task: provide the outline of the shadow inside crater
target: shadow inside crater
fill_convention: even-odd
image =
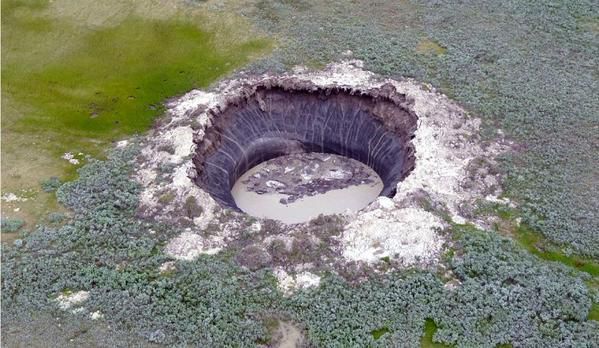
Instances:
[[[257,164],[279,156],[304,152],[317,152],[330,153],[353,158],[373,168],[383,181],[384,187],[380,195],[391,197],[395,194],[397,183],[405,178],[414,168],[414,149],[411,141],[417,126],[417,118],[412,109],[412,104],[390,84],[367,90],[354,90],[342,88],[320,88],[308,82],[288,79],[284,80],[267,80],[255,85],[248,86],[236,97],[229,100],[226,106],[210,111],[211,124],[201,137],[195,138],[196,150],[193,160],[197,172],[194,181],[217,201],[227,207],[238,209],[231,193],[231,189],[239,177]]]

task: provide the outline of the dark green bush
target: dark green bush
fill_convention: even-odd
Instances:
[[[128,177],[135,148],[117,150],[105,162],[91,161],[79,170],[79,180],[63,185],[57,195],[76,215],[64,225],[53,228],[43,226],[25,238],[21,248],[4,247],[2,255],[2,293],[3,313],[11,313],[10,318],[27,317],[32,310],[49,314],[58,309],[52,299],[65,290],[91,292],[81,316],[100,310],[110,325],[122,328],[157,343],[209,346],[227,346],[233,342],[244,347],[270,340],[264,322],[276,317],[290,320],[305,331],[308,338],[315,346],[417,346],[423,333],[425,319],[433,319],[439,327],[434,339],[462,346],[490,346],[508,342],[515,346],[562,345],[584,346],[596,341],[597,321],[586,321],[594,294],[583,284],[589,275],[578,273],[560,264],[543,262],[519,248],[510,240],[468,228],[454,228],[456,251],[449,267],[464,284],[452,291],[446,290],[437,275],[429,272],[391,272],[384,275],[374,275],[356,284],[347,282],[332,269],[322,280],[320,287],[300,291],[288,298],[282,296],[270,271],[259,265],[254,272],[238,266],[232,251],[210,256],[204,256],[192,262],[177,262],[174,272],[159,273],[160,266],[170,259],[161,252],[164,242],[180,232],[169,227],[140,221],[134,215],[140,188]],[[325,220],[315,222],[313,227],[328,226]],[[385,332],[376,339],[372,332]],[[150,228],[158,232],[154,234],[147,233]]]
[[[441,299],[435,321],[440,328],[434,337],[447,343],[470,346],[493,346],[510,343],[516,346],[583,346],[597,340],[598,323],[586,321],[591,305],[591,295],[584,282],[587,276],[558,263],[541,262],[508,239],[467,228],[457,228],[462,256],[452,259],[452,270],[464,284]]]
[[[48,192],[53,192],[57,190],[61,185],[62,183],[59,179],[58,177],[50,177],[49,179],[42,182],[41,185],[43,191]]]

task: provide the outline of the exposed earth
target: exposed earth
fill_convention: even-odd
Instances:
[[[599,8],[591,0],[494,2],[258,0],[254,1],[122,0],[92,1],[6,0],[2,2],[2,174],[1,346],[5,347],[181,347],[595,347],[599,341],[599,139],[599,75]],[[289,221],[247,214],[234,193],[236,184],[257,197],[275,196],[279,205],[290,206],[365,185],[378,191],[358,207]]]
[[[378,197],[384,187],[382,180],[372,168],[356,160],[339,155],[308,152],[282,156],[263,162],[244,173],[232,186],[231,191],[236,207],[247,214],[259,218],[274,219],[287,224],[307,222],[322,215],[331,215],[361,210]]]
[[[356,185],[373,183],[376,179],[375,174],[353,161],[344,157],[328,154],[314,153],[283,156],[270,160],[256,172],[241,182],[247,190],[259,194],[267,194],[278,193],[288,196],[281,199],[281,204],[292,203],[305,196],[312,196],[334,190]]]

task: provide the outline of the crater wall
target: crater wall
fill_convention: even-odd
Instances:
[[[341,88],[322,88],[302,81],[285,80],[281,81],[263,81],[259,84],[247,87],[236,99],[231,101],[224,107],[210,110],[211,124],[200,137],[195,137],[196,151],[193,159],[198,175],[194,177],[196,184],[212,195],[215,200],[228,207],[237,208],[230,191],[237,179],[248,170],[259,163],[279,156],[302,152],[318,152],[338,154],[358,160],[374,169],[383,181],[384,185],[381,195],[391,197],[395,194],[397,183],[406,177],[414,167],[414,147],[411,142],[417,125],[417,117],[411,109],[412,104],[390,84],[373,89],[361,91]]]

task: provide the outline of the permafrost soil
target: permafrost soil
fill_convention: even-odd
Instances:
[[[275,149],[306,148],[321,146],[321,150],[349,155],[369,165],[379,173],[386,185],[380,198],[362,210],[344,215],[343,233],[335,239],[334,252],[338,254],[337,264],[353,261],[375,263],[388,258],[402,266],[429,267],[437,262],[446,242],[442,232],[449,222],[483,224],[470,218],[477,200],[498,200],[500,195],[499,175],[494,171],[495,157],[511,145],[499,135],[492,143],[482,143],[479,134],[480,120],[469,116],[463,109],[429,86],[410,80],[383,79],[362,69],[360,61],[348,61],[330,65],[322,71],[310,71],[300,68],[286,75],[244,76],[223,82],[211,91],[194,90],[168,103],[168,117],[147,140],[138,161],[137,179],[143,187],[140,215],[156,220],[187,225],[186,230],[167,244],[165,252],[178,259],[191,260],[203,253],[213,254],[236,242],[247,216],[235,210],[230,190],[236,179],[254,164],[279,154]],[[326,106],[317,106],[324,112],[310,119],[298,110],[295,114],[278,111],[290,119],[278,121],[269,100],[278,99],[290,109],[296,89],[302,97],[299,102],[313,104],[322,101]],[[250,250],[268,262],[270,256],[265,250],[274,238],[288,244],[294,227],[288,227],[289,237],[284,232],[277,235],[260,237],[265,221],[253,221],[250,229],[256,236]],[[313,278],[310,264],[289,266],[276,272],[286,292],[304,273]],[[400,152],[394,159],[391,151],[378,157],[372,155],[381,144],[396,145]],[[338,124],[338,134],[325,136],[327,109]],[[275,119],[272,125],[264,121],[259,127],[247,122],[270,113]],[[338,135],[355,145],[332,149],[340,143],[329,139]],[[202,207],[201,214],[185,215],[191,201]],[[295,125],[288,131],[269,129],[284,124]],[[357,106],[353,112],[340,112],[340,107],[349,105]],[[381,140],[373,145],[371,134]],[[216,171],[207,176],[208,166]],[[356,127],[356,122],[362,122],[364,128]],[[212,233],[204,233],[210,226]],[[363,117],[356,115],[365,110]],[[319,284],[312,280],[306,284]],[[353,152],[345,149],[362,149]]]

